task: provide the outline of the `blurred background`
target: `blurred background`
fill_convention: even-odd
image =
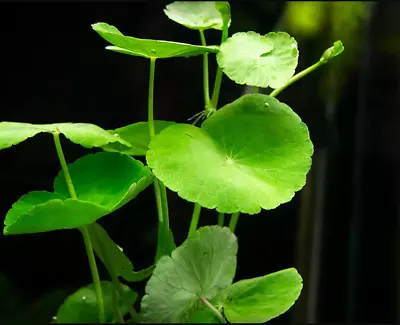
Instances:
[[[237,230],[239,241],[238,266],[236,280],[258,276],[295,266],[304,278],[304,287],[300,298],[293,308],[273,322],[400,322],[400,235],[399,231],[400,161],[400,2],[309,2],[231,1],[232,22],[229,34],[252,30],[262,34],[272,31],[286,31],[297,39],[300,54],[297,72],[313,64],[334,41],[341,40],[346,48],[342,55],[293,85],[279,95],[279,99],[291,106],[309,127],[315,150],[312,167],[305,186],[291,202],[253,216],[241,215]],[[36,123],[83,122],[96,124],[109,130],[146,119],[149,62],[143,58],[127,56],[104,50],[107,43],[90,28],[92,23],[103,22],[115,25],[124,35],[200,44],[199,33],[169,20],[162,11],[168,2],[97,3],[19,3],[0,4],[0,16],[3,26],[2,40],[0,120]],[[78,231],[66,230],[37,234],[0,237],[0,322],[48,322],[67,295],[92,282],[82,239]],[[0,152],[0,179],[2,186],[0,201],[0,215],[3,219],[13,203],[31,190],[52,190],[52,181],[60,169],[51,136],[42,134],[19,145]],[[157,61],[155,90],[155,118],[182,122],[203,109],[202,60],[201,56]],[[153,191],[151,186],[137,198],[111,215],[99,221],[132,261],[137,270],[150,266],[155,254],[157,217]],[[168,194],[172,228],[178,246],[187,236],[193,206],[169,190]],[[227,104],[245,93],[247,89],[224,77],[219,105]],[[90,152],[61,138],[68,162],[73,161]],[[200,224],[216,224],[217,212],[203,209]],[[207,44],[219,44],[219,31],[206,31]],[[215,56],[210,55],[210,76],[213,80],[216,68]],[[143,284],[132,284],[133,288],[143,293]],[[101,268],[102,278],[108,278],[107,273]]]

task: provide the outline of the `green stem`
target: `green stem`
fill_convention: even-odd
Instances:
[[[169,232],[169,223],[168,204],[165,185],[157,179],[155,179],[154,184],[159,223],[162,228],[163,226],[164,239],[168,238]],[[156,58],[151,57],[150,60],[149,87],[148,100],[148,118],[149,130],[150,138],[153,138],[155,134],[154,119],[154,91],[155,69]],[[164,241],[158,243],[158,245],[163,245]]]
[[[100,279],[97,267],[92,245],[89,233],[87,227],[81,227],[80,229],[84,239],[84,242],[89,264],[95,288],[98,305],[99,315],[99,323],[105,323],[105,315],[104,304],[101,285]],[[63,172],[68,189],[72,199],[78,199],[73,184],[62,148],[59,136],[61,132],[57,131],[54,135],[54,141],[57,153]]]
[[[291,78],[287,84],[280,88],[276,89],[272,92],[268,96],[275,97],[285,89],[292,84],[305,76],[315,70],[319,67],[325,63],[323,63],[319,61],[318,62],[300,72]]]
[[[235,230],[239,217],[240,213],[238,211],[237,213],[233,213],[231,216],[230,222],[229,224],[229,228],[234,234]]]
[[[254,86],[252,86],[253,93],[259,93],[259,91],[258,87]]]
[[[191,221],[189,230],[188,237],[190,237],[194,234],[197,229],[198,224],[201,210],[201,206],[197,203],[195,203]]]
[[[218,107],[218,103],[219,97],[222,81],[223,73],[222,69],[218,66],[215,79],[214,84],[213,92],[211,102],[212,102],[212,106],[216,109]],[[224,26],[222,33],[221,44],[228,38],[228,26]]]
[[[222,323],[227,323],[227,322],[224,317],[204,296],[202,297],[201,298],[202,302],[208,307],[219,320]]]
[[[114,309],[114,311],[116,318],[119,323],[125,323],[123,318],[118,307],[117,294],[117,290],[115,286],[116,285],[113,285],[112,292],[112,301]]]
[[[224,223],[224,213],[219,213],[218,216],[218,225],[222,227],[223,227]]]
[[[104,246],[102,241],[101,241],[97,231],[95,229],[94,233],[96,234],[98,243],[99,243],[100,249],[101,254],[104,260],[104,264],[111,278],[113,286],[113,290],[117,291],[122,301],[127,308],[130,315],[133,320],[138,320],[139,316],[138,315],[132,306],[132,305],[128,300],[121,284],[116,273],[107,251]],[[114,308],[119,311],[117,303]]]
[[[150,66],[149,81],[148,102],[148,119],[150,138],[151,138],[155,135],[154,118],[154,88],[155,72],[155,68],[156,58],[150,58]]]
[[[209,84],[208,63],[208,54],[206,53],[204,54],[203,55],[203,83],[204,99],[205,105],[206,115],[208,115],[212,109],[212,104],[210,100],[209,88]],[[200,34],[201,42],[202,46],[207,46],[205,37],[204,32],[203,30],[199,30]]]

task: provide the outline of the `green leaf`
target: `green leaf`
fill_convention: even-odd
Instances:
[[[71,141],[84,147],[88,148],[104,146],[109,143],[119,142],[122,145],[130,147],[129,143],[114,136],[105,130],[93,124],[81,123],[67,123],[45,124],[36,124],[13,122],[0,122],[0,150],[8,148],[21,142],[42,132],[55,134],[58,130],[63,134]]]
[[[218,9],[216,8],[222,6],[217,4],[221,2],[205,1],[195,1],[191,2],[181,1],[176,1],[166,6],[164,12],[168,17],[170,19],[190,29],[202,30],[211,29],[222,30],[224,22],[223,19],[224,17]],[[229,23],[230,25],[230,18]]]
[[[189,44],[165,41],[146,39],[142,39],[126,36],[119,32],[117,28],[104,23],[97,23],[92,25],[92,28],[104,39],[115,46],[107,47],[107,49],[121,53],[148,58],[161,58],[184,57],[199,55],[210,52],[218,52],[219,48],[218,46],[197,46]]]
[[[259,213],[261,209],[272,209],[292,199],[295,193],[305,185],[306,175],[310,168],[313,148],[307,127],[290,107],[274,98],[261,94],[248,94],[223,107],[205,121],[200,128],[186,124],[177,124],[169,126],[153,138],[146,156],[148,165],[152,168],[154,174],[170,189],[186,200],[210,209],[216,208],[218,212],[227,213],[241,212],[251,214]]]
[[[146,285],[146,293],[141,302],[142,315],[145,322],[163,322],[176,323],[188,321],[197,312],[204,306],[200,299],[204,296],[210,301],[221,290],[229,286],[232,282],[235,272],[236,266],[237,240],[234,234],[227,228],[222,228],[218,226],[208,226],[199,229],[194,236],[189,238],[179,247],[173,251],[171,257],[165,255],[158,261],[152,276]]]
[[[217,55],[217,62],[227,76],[238,84],[245,84],[249,86],[279,88],[285,85],[294,74],[298,61],[298,52],[296,40],[288,34],[284,32],[271,32],[264,36],[254,32],[240,32],[227,39],[220,47],[220,51]]]
[[[71,229],[78,228],[91,223],[103,216],[109,214],[108,210],[100,206],[95,205],[91,203],[70,199],[60,198],[58,194],[42,191],[33,191],[21,197],[12,207],[6,215],[4,233],[4,235],[34,233],[43,232],[61,229]]]
[[[323,54],[321,58],[320,57],[320,62],[325,63],[326,63],[335,57],[339,55],[344,51],[344,47],[342,42],[340,40],[335,42],[334,41],[334,45],[326,50]]]
[[[115,244],[113,240],[109,237],[108,233],[98,223],[94,223],[91,225],[89,225],[89,232],[91,236],[93,248],[99,258],[105,264],[105,260],[102,254],[102,251],[106,250],[105,254],[106,253],[111,264],[114,272],[119,276],[123,277],[126,281],[135,282],[140,281],[150,276],[156,265],[154,265],[144,270],[135,273],[133,265],[126,255],[125,255],[120,247]]]
[[[191,319],[186,322],[188,323],[199,324],[216,323],[220,323],[219,319],[208,309],[205,306],[203,309],[195,313]]]
[[[294,268],[290,268],[261,277],[250,279],[242,280],[235,283],[227,289],[227,297],[222,304],[224,308],[224,313],[229,322],[234,323],[264,323],[286,312],[295,302],[298,298],[302,289],[302,278]]]
[[[153,177],[150,169],[139,161],[129,156],[117,153],[99,152],[100,153],[86,155],[83,157],[68,165],[68,167],[75,190],[79,200],[95,204],[107,209],[111,212],[117,209],[132,199],[139,193],[153,182]],[[69,194],[63,171],[60,171],[54,182],[54,186],[55,192],[68,198]]]
[[[60,307],[57,313],[57,323],[99,323],[98,314],[97,298],[95,291],[94,285],[93,283],[78,290],[67,298]],[[117,318],[115,314],[112,299],[112,289],[113,291],[112,283],[108,281],[102,281],[101,284],[105,310],[106,322],[115,322]],[[137,294],[126,285],[122,285],[124,291],[127,299],[133,306],[137,298]],[[120,296],[118,294],[117,304],[122,316],[128,313],[127,307],[123,302]]]
[[[87,155],[68,165],[74,187],[79,200],[71,200],[62,170],[58,175],[54,182],[55,193],[40,191],[33,191],[21,197],[12,207],[6,215],[4,234],[15,234],[43,232],[61,229],[72,229],[81,227],[89,224],[121,207],[152,183],[153,176],[149,168],[131,157],[117,153],[100,152],[95,154]]]
[[[129,148],[118,143],[111,143],[106,145],[102,149],[109,152],[118,152],[129,155],[134,156],[145,156],[148,149],[150,138],[148,122],[140,122],[129,125],[109,131],[113,135],[118,137],[129,143],[132,146]],[[155,120],[154,123],[155,128],[155,132],[158,133],[165,128],[170,125],[174,124],[176,122]]]
[[[222,29],[224,30],[229,28],[231,21],[230,5],[229,2],[225,1],[218,1],[216,2],[215,3],[216,9],[219,11],[222,17],[223,24]]]

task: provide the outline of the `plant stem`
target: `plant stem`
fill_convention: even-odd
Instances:
[[[98,232],[94,228],[94,233],[96,234],[100,249],[101,254],[104,260],[104,264],[111,278],[113,286],[113,291],[116,290],[122,301],[126,306],[130,315],[133,320],[138,320],[139,317],[129,301],[128,300],[121,284],[116,273],[112,263],[111,262],[108,253],[99,237]],[[114,307],[119,313],[118,303],[117,302]]]
[[[118,322],[123,324],[124,323],[125,323],[123,318],[118,307],[117,295],[117,291],[115,286],[113,286],[112,291],[112,301],[114,308],[115,315],[117,319]]]
[[[168,238],[169,232],[169,223],[168,204],[165,185],[157,179],[155,179],[154,184],[156,200],[157,208],[158,212],[159,226],[163,227],[164,239]],[[151,57],[150,60],[149,87],[148,98],[148,119],[150,139],[155,136],[154,116],[154,91],[155,69],[156,58]],[[159,241],[158,245],[163,245],[165,241]],[[160,249],[160,247],[157,248]]]
[[[229,229],[234,233],[237,223],[239,218],[240,212],[236,212],[231,215],[231,217],[229,225]]]
[[[222,323],[227,323],[227,322],[224,317],[204,296],[202,297],[201,298],[202,302],[210,309],[219,320]]]
[[[223,73],[222,69],[218,66],[215,79],[214,84],[213,92],[211,101],[214,108],[216,109],[218,105],[219,95],[222,82]],[[228,37],[228,28],[226,25],[222,32],[221,45]]]
[[[148,119],[150,138],[151,138],[155,135],[154,118],[154,88],[155,70],[155,66],[156,58],[150,58],[150,67],[149,80],[148,101]]]
[[[222,227],[223,227],[224,223],[224,213],[219,213],[218,216],[218,225]]]
[[[259,93],[259,91],[258,87],[254,86],[252,86],[252,89],[253,93]]]
[[[195,232],[197,229],[198,224],[201,210],[201,206],[197,203],[195,203],[191,221],[188,236],[188,238],[192,236]]]
[[[103,297],[102,292],[100,279],[97,267],[92,245],[89,233],[87,227],[81,227],[80,229],[84,239],[84,242],[89,264],[95,288],[98,306],[99,314],[99,323],[105,323],[105,314]],[[56,149],[57,153],[62,169],[68,189],[72,199],[78,199],[69,171],[65,157],[62,148],[59,136],[61,132],[57,131],[53,136]]]
[[[318,61],[318,62],[300,72],[292,77],[287,84],[280,88],[276,89],[272,92],[268,96],[275,97],[281,92],[285,89],[292,84],[305,76],[311,72],[315,70],[319,67],[324,64],[320,61]]]
[[[209,88],[209,84],[208,63],[208,54],[206,53],[204,54],[203,55],[203,83],[204,99],[205,105],[206,115],[208,115],[210,110],[212,110],[212,104],[210,100]],[[199,31],[200,33],[201,43],[203,46],[207,46],[205,37],[204,32],[204,31],[200,29]]]

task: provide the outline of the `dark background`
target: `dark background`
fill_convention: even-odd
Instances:
[[[400,114],[400,2],[297,2],[235,1],[231,3],[232,21],[230,33],[252,30],[264,34],[274,30],[287,31],[298,40],[300,55],[298,72],[314,63],[335,40],[342,39],[346,50],[341,56],[285,90],[279,97],[296,111],[309,127],[315,151],[306,187],[289,203],[255,216],[241,215],[237,230],[239,241],[237,280],[259,276],[293,266],[298,269],[304,280],[303,292],[297,304],[275,322],[400,322],[399,180],[400,158],[399,126]],[[2,23],[0,120],[35,123],[84,122],[112,129],[147,119],[148,62],[145,58],[127,56],[104,50],[106,43],[90,28],[92,23],[105,22],[114,25],[125,35],[200,44],[199,33],[169,20],[162,10],[168,2],[96,3],[0,3],[0,18]],[[68,230],[37,234],[0,237],[0,322],[48,322],[66,296],[92,281],[81,236],[78,231]],[[0,214],[3,219],[13,203],[22,195],[33,190],[52,190],[52,181],[60,169],[51,135],[42,134],[0,153],[0,177],[2,188],[0,199]],[[182,59],[158,60],[156,69],[155,118],[182,122],[203,109],[201,56]],[[153,191],[151,186],[137,198],[100,222],[133,262],[137,270],[150,266],[155,254],[157,218]],[[177,244],[181,244],[187,234],[193,206],[169,191],[171,225]],[[220,99],[220,106],[232,101],[248,90],[224,77]],[[72,162],[90,151],[61,139],[68,162]],[[201,224],[216,224],[217,213],[203,209]],[[220,32],[206,31],[208,44],[219,44]],[[214,56],[210,55],[210,75],[212,84],[216,66]],[[142,292],[143,285],[133,284],[133,288]],[[108,277],[102,268],[102,277]]]

